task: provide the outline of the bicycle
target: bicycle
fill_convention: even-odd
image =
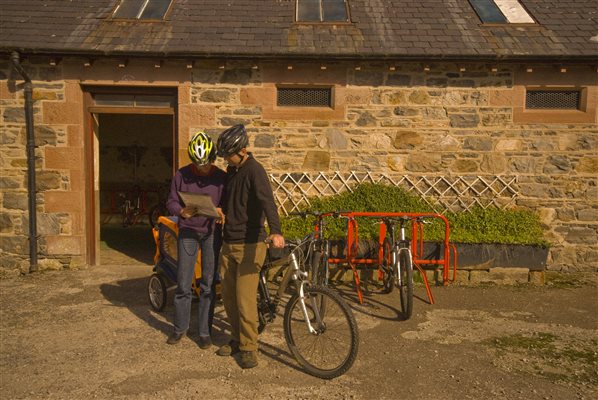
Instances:
[[[386,217],[382,219],[387,228],[387,237],[384,241],[384,253],[382,267],[384,272],[383,285],[383,289],[386,293],[390,293],[395,286],[399,289],[401,306],[404,319],[408,319],[412,316],[413,302],[413,259],[409,241],[405,235],[405,223],[413,218],[411,217],[403,216],[398,218]],[[396,234],[395,227],[398,222],[399,226],[399,237],[395,238]]]
[[[325,217],[343,218],[350,219],[344,214],[348,212],[337,211],[333,212],[320,212],[316,211],[312,212],[307,211],[291,213],[289,215],[305,218],[312,215],[316,220],[314,230],[310,235],[312,235],[310,246],[308,250],[309,270],[311,282],[319,285],[328,286],[330,274],[329,270],[330,250],[330,242],[325,237]]]
[[[167,189],[161,187],[158,191],[158,202],[153,206],[149,209],[148,215],[150,226],[153,227],[157,224],[160,216],[165,216],[170,215],[166,207],[167,197],[163,194],[167,193]]]
[[[262,333],[266,326],[274,321],[281,300],[289,287],[293,286],[294,290],[287,302],[284,310],[283,325],[286,343],[290,351],[299,364],[311,375],[324,379],[332,379],[345,373],[353,364],[357,356],[359,339],[357,324],[351,310],[342,298],[328,287],[314,284],[308,277],[309,259],[309,250],[318,240],[313,233],[297,243],[288,243],[285,249],[290,254],[278,260],[272,260],[268,255],[259,276],[258,297],[258,311],[259,321],[258,332]],[[270,294],[266,278],[268,269],[281,266],[286,268],[275,295]]]
[[[119,196],[121,204],[120,207],[122,219],[122,226],[125,227],[136,224],[138,221],[140,215],[143,214],[143,210],[142,193],[139,187],[136,185],[132,191],[130,196],[123,192],[119,193]]]

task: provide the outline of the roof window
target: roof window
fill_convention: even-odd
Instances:
[[[151,20],[159,20],[163,19],[173,0],[121,0],[120,3],[113,13],[113,19],[128,19]]]
[[[517,24],[522,23],[535,23],[534,19],[528,13],[518,0],[468,0],[482,21],[483,23],[498,24],[506,24],[513,23]]]
[[[296,15],[296,22],[348,22],[349,20],[348,7],[347,0],[297,0]]]

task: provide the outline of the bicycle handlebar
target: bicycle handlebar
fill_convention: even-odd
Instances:
[[[294,212],[289,213],[289,216],[298,216],[302,218],[306,218],[308,216],[313,216],[317,218],[321,218],[324,217],[329,216],[337,218],[351,218],[351,216],[346,214],[351,214],[351,211],[333,211],[329,212],[313,211],[300,211]]]

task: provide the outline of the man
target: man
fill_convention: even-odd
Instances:
[[[175,309],[174,328],[167,341],[168,345],[178,343],[189,328],[192,296],[192,283],[198,253],[201,248],[201,264],[202,272],[199,285],[200,291],[198,311],[199,331],[199,348],[206,349],[210,347],[215,294],[214,287],[214,278],[221,239],[219,236],[221,231],[216,228],[214,219],[198,215],[195,207],[185,205],[178,192],[200,193],[209,195],[215,206],[219,207],[223,194],[226,176],[225,172],[211,164],[216,160],[216,150],[212,139],[203,132],[197,132],[188,144],[188,153],[192,162],[178,170],[172,180],[170,191],[166,206],[171,215],[179,216],[178,250],[177,285],[174,300]]]
[[[280,223],[269,179],[263,167],[247,150],[249,141],[245,127],[237,124],[221,133],[217,142],[217,152],[228,164],[227,173],[226,196],[223,207],[226,218],[220,259],[222,294],[224,306],[231,328],[231,340],[217,351],[217,355],[226,356],[240,352],[240,364],[242,368],[252,368],[258,365],[257,354],[258,326],[257,303],[257,290],[260,270],[264,262],[267,250],[266,239],[270,241],[272,246],[278,248],[284,247],[284,239],[281,233]],[[270,235],[266,234],[264,222],[267,218]]]

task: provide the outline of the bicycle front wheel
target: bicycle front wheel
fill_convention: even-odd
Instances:
[[[311,284],[325,286],[327,285],[328,255],[329,253],[316,250],[313,255],[312,259],[311,272]]]
[[[413,270],[411,252],[407,249],[402,249],[399,251],[398,264],[399,262],[398,268],[400,276],[399,283],[400,299],[403,316],[405,320],[410,318],[412,316],[413,300]]]
[[[284,328],[285,336],[289,349],[300,365],[311,375],[325,379],[330,379],[340,376],[350,369],[357,356],[359,339],[357,324],[351,310],[340,296],[329,288],[321,286],[305,287],[304,298],[304,303],[300,300],[299,293],[295,293],[289,300],[286,307],[284,317]],[[305,304],[308,319],[315,332],[310,332],[301,305]]]

